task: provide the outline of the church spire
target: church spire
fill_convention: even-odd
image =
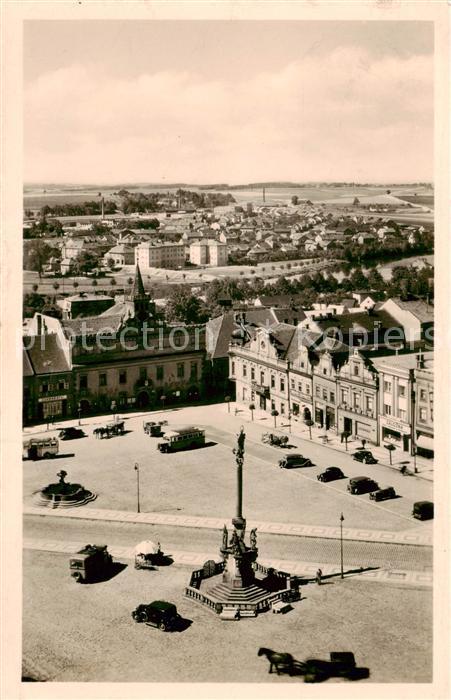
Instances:
[[[137,263],[135,272],[135,276],[131,292],[131,299],[133,300],[140,299],[146,296],[143,282],[139,266]]]

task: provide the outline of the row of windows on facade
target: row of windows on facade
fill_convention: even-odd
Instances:
[[[190,369],[190,379],[198,379],[198,363],[192,361]],[[177,378],[181,379],[185,378],[185,363],[177,363]],[[118,378],[119,384],[127,384],[127,370],[118,370]],[[80,375],[79,380],[79,389],[85,389],[88,387],[88,375]],[[164,366],[156,366],[156,381],[164,381]],[[144,381],[149,380],[147,367],[141,367],[139,370],[139,380]],[[99,386],[107,386],[107,373],[99,373]]]
[[[392,382],[385,380],[383,384],[385,394],[386,393],[391,393],[392,389]],[[398,396],[402,397],[406,396],[406,386],[402,385],[398,385]],[[419,392],[419,398],[422,402],[427,400],[427,393],[425,389],[421,389]],[[270,375],[270,384],[271,388],[275,388],[276,384],[276,379],[274,375]],[[243,363],[242,370],[243,379],[247,377],[247,365]],[[260,371],[260,384],[265,385],[265,373]],[[285,381],[282,377],[280,380],[280,391],[285,391]],[[256,375],[255,368],[251,366],[251,380],[255,381]],[[232,360],[231,369],[232,376],[235,376],[235,362]],[[305,394],[310,394],[310,388],[308,384],[305,384]],[[359,366],[354,364],[354,374],[359,374]],[[291,388],[295,391],[295,381],[291,379]],[[298,391],[302,394],[302,384],[298,383]],[[319,397],[319,387],[316,387],[316,393]],[[327,374],[327,368],[323,368],[323,373]],[[334,402],[335,398],[330,398],[331,402]],[[341,399],[345,403],[347,399]],[[369,410],[371,410],[373,406],[369,406]],[[325,400],[327,396],[322,395]],[[333,392],[330,397],[334,397]],[[432,400],[430,394],[430,400]]]
[[[44,383],[40,385],[39,389],[40,393],[45,393],[55,391],[65,390],[68,389],[68,382],[64,381],[65,380],[61,380],[55,383]]]
[[[360,375],[360,368],[358,364],[354,364],[353,367],[353,374],[356,376]],[[242,370],[242,376],[247,378],[247,365],[243,363]],[[322,374],[326,376],[331,373],[328,367],[322,367]],[[251,366],[251,379],[255,380],[255,369]],[[231,370],[233,377],[235,374],[235,363],[233,360]],[[300,364],[301,369],[305,369],[305,365],[304,361],[301,361]],[[262,378],[261,383],[264,384],[264,374],[265,373],[261,372],[261,376]],[[271,376],[271,382],[274,382],[275,380],[273,376]]]
[[[420,407],[418,413],[418,422],[428,423],[428,410],[424,407]],[[406,422],[407,420],[407,410],[398,408],[396,412],[396,417]],[[384,415],[388,416],[392,416],[392,406],[389,404],[384,404],[383,409]],[[433,409],[431,406],[430,411],[430,421],[433,422]]]

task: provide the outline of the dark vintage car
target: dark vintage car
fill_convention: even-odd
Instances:
[[[413,504],[412,514],[414,518],[421,520],[433,519],[434,515],[434,504],[429,501],[420,501]]]
[[[62,440],[78,439],[79,438],[85,437],[85,433],[82,429],[74,427],[68,427],[62,429],[59,434],[59,438]]]
[[[132,612],[132,616],[135,621],[139,623],[145,623],[151,626],[157,627],[163,631],[173,630],[178,624],[181,618],[174,604],[163,601],[155,601],[149,604],[141,604]]]
[[[287,469],[291,468],[308,467],[313,465],[311,459],[305,457],[300,454],[290,454],[279,460],[278,464],[280,468],[284,468]]]
[[[393,487],[386,487],[370,493],[368,497],[372,500],[379,501],[395,498],[397,495]]]
[[[358,450],[352,455],[354,460],[364,463],[369,464],[374,464],[378,463],[378,461],[369,450]]]
[[[364,476],[359,476],[350,479],[346,489],[352,494],[360,494],[367,493],[379,490],[378,484],[372,479],[368,477]]]
[[[322,482],[327,482],[340,479],[345,478],[344,474],[340,468],[333,466],[326,468],[326,470],[317,475],[317,479]]]

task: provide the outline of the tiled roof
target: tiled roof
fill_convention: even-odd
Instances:
[[[46,374],[64,372],[70,371],[70,367],[60,345],[57,334],[49,334],[38,336],[29,336],[26,340],[26,351],[31,367],[35,374]]]
[[[335,316],[320,318],[312,317],[312,321],[316,323],[322,331],[335,327],[339,328],[342,332],[363,330],[371,332],[375,330],[375,323],[379,321],[381,325],[380,330],[392,328],[397,328],[401,329],[400,323],[384,309],[380,309],[373,313],[352,313]]]
[[[322,352],[327,351],[332,354],[349,354],[349,347],[345,344],[331,337],[324,337],[322,333],[311,332],[299,327],[297,327],[292,339],[286,355],[286,359],[293,360],[298,356],[300,347],[305,347],[313,352]]]
[[[64,332],[67,337],[79,337],[84,334],[89,335],[96,335],[98,332],[107,334],[117,332],[121,327],[123,319],[123,315],[112,315],[104,317],[105,316],[86,317],[77,319],[63,320],[61,322]]]
[[[417,366],[417,359],[420,355],[419,351],[413,353],[393,355],[386,357],[375,358],[372,362],[377,369],[385,367],[390,368],[415,369]],[[422,352],[421,356],[424,362],[424,369],[432,371],[433,369],[434,351]]]
[[[23,376],[26,377],[30,376],[34,376],[34,372],[30,361],[27,352],[24,347],[23,352]]]
[[[212,359],[215,359],[227,357],[230,343],[233,331],[240,327],[235,321],[235,311],[229,311],[218,317],[210,320],[207,324],[207,349]],[[275,318],[270,309],[246,309],[245,316],[245,324],[251,326],[269,326],[274,323]]]
[[[276,347],[281,356],[285,356],[297,327],[292,325],[283,323],[277,323],[268,328],[268,333],[272,342]]]
[[[434,318],[434,309],[424,301],[419,299],[417,300],[408,300],[404,301],[399,298],[393,298],[392,300],[401,310],[409,311],[421,322],[432,322]]]
[[[258,297],[261,304],[265,307],[290,307],[291,304],[295,305],[297,304],[301,306],[302,296],[286,294],[287,295],[263,295]]]

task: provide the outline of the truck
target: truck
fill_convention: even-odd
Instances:
[[[47,437],[49,438],[31,438],[28,440],[23,441],[23,459],[29,459],[34,460],[52,458],[59,453],[59,443],[58,439],[54,437],[53,438]]]
[[[110,573],[113,565],[113,558],[107,549],[107,545],[94,545],[88,544],[81,549],[70,558],[70,575],[76,582],[83,583],[88,583],[101,580]]]

